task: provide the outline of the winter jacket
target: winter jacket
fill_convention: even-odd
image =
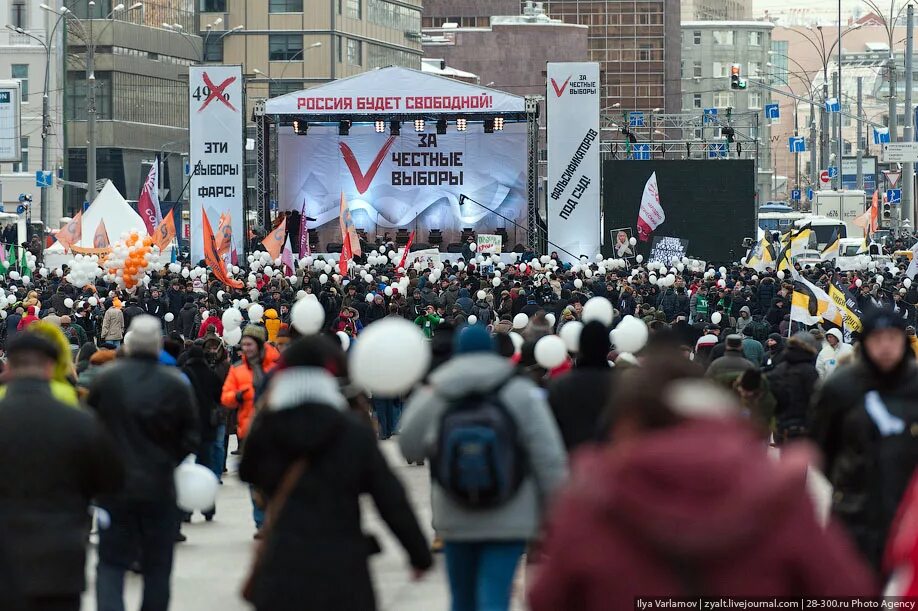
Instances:
[[[874,567],[879,569],[888,529],[918,461],[918,443],[907,423],[918,421],[918,365],[907,352],[901,363],[890,373],[882,374],[870,363],[865,355],[856,363],[842,366],[823,383],[815,405],[813,432],[824,454],[825,472],[834,488],[833,511],[847,527],[861,551]],[[865,396],[870,390],[876,390],[880,403],[868,411]],[[905,429],[897,434],[893,424],[906,421]],[[886,436],[881,436],[880,424]]]
[[[218,336],[222,336],[224,329],[221,318],[214,315],[210,315],[203,321],[199,327],[196,337],[200,339],[206,335],[208,327],[213,326]]]
[[[166,298],[168,310],[170,312],[177,318],[184,304],[185,293],[182,291],[176,291],[170,288],[166,292]]]
[[[255,391],[252,368],[244,358],[239,364],[231,367],[223,384],[221,399],[222,405],[228,409],[239,408],[237,419],[237,434],[239,438],[245,438],[254,414],[254,401]],[[281,355],[274,346],[267,344],[263,348],[262,367],[264,373],[271,371],[276,365]]]
[[[711,365],[707,369],[706,376],[721,382],[731,382],[737,377],[747,370],[754,369],[757,367],[743,356],[743,350],[738,350],[726,349],[723,356],[712,361]]]
[[[85,559],[89,525],[88,512],[90,501],[97,496],[117,490],[123,484],[123,466],[110,437],[96,418],[90,414],[59,402],[52,395],[47,381],[36,379],[14,379],[7,384],[5,397],[0,403],[0,445],[4,449],[4,457],[0,464],[0,538],[16,572],[16,581],[27,596],[78,596],[85,588]]]
[[[424,314],[419,316],[414,320],[414,324],[420,326],[426,338],[430,339],[433,335],[437,326],[442,322],[442,318],[435,314]]]
[[[133,303],[122,309],[124,330],[130,330],[131,321],[136,317],[145,314],[144,309],[135,303]]]
[[[473,313],[474,301],[470,298],[468,289],[464,288],[459,290],[459,296],[455,302],[462,310],[464,314],[469,315]]]
[[[199,315],[198,309],[193,302],[185,302],[177,317],[179,330],[184,338],[191,339],[196,338],[196,333],[195,320]]]
[[[764,360],[765,353],[764,348],[759,341],[750,337],[744,337],[742,343],[742,348],[743,356],[754,365],[758,368]]]
[[[129,357],[116,360],[102,368],[90,385],[87,404],[96,412],[113,436],[116,446],[125,463],[126,477],[125,486],[111,498],[118,501],[161,501],[174,498],[173,470],[184,458],[198,448],[199,441],[197,417],[191,386],[177,369],[158,364],[156,357]]]
[[[191,353],[184,363],[181,369],[191,383],[195,397],[201,449],[195,453],[200,455],[205,449],[216,437],[216,425],[222,421],[222,411],[221,400],[223,381],[208,365],[203,354],[203,350],[197,349],[199,353]]]
[[[775,411],[777,430],[781,430],[791,426],[807,427],[812,418],[810,407],[819,378],[815,365],[815,355],[795,343],[793,338],[784,352],[783,360],[768,373],[769,386],[776,402]]]
[[[835,524],[821,529],[805,488],[806,474],[803,459],[772,461],[753,432],[734,422],[691,420],[683,424],[616,445],[584,451],[575,464],[573,480],[555,509],[543,550],[545,560],[529,593],[531,611],[633,609],[636,596],[686,597],[715,596],[756,597],[824,597],[876,595],[879,586]]]
[[[529,471],[514,497],[499,507],[486,510],[469,510],[454,502],[436,482],[432,483],[432,508],[434,528],[445,541],[491,541],[531,539],[538,533],[546,503],[567,475],[567,463],[563,443],[547,403],[530,380],[515,376],[511,362],[495,354],[473,353],[455,357],[438,368],[428,377],[431,385],[415,392],[405,409],[398,442],[406,459],[413,463],[433,456],[440,422],[448,402],[459,399],[470,392],[489,392],[501,387],[498,395],[518,427],[518,440],[528,458]]]
[[[264,311],[264,323],[268,338],[268,341],[273,343],[277,341],[277,337],[281,327],[281,322],[278,317],[277,310],[270,308]]]
[[[124,317],[120,309],[113,306],[107,309],[104,315],[102,325],[100,336],[103,341],[122,341],[125,330],[125,324]]]
[[[745,318],[740,315],[736,318],[736,331],[738,334],[742,334],[744,329],[749,323],[753,322],[751,315]],[[752,313],[747,305],[740,308],[740,314],[744,311],[747,313]]]
[[[486,300],[478,300],[474,305],[471,313],[476,316],[477,320],[482,324],[487,325],[496,323],[494,311]]]
[[[854,348],[851,345],[840,342],[833,348],[828,342],[825,342],[817,357],[816,362],[816,368],[820,378],[824,379],[834,372],[842,358],[851,356],[854,352]]]
[[[144,301],[144,311],[148,314],[156,317],[162,319],[168,310],[165,300],[161,298],[157,299],[150,297]]]
[[[283,611],[303,609],[303,600],[314,611],[373,611],[376,607],[367,563],[371,545],[361,528],[360,494],[368,493],[385,522],[408,553],[411,566],[424,570],[432,565],[430,552],[404,489],[380,451],[373,431],[347,410],[347,401],[340,393],[336,379],[318,368],[296,368],[280,371],[272,381],[265,408],[253,422],[239,470],[240,477],[265,493],[268,498],[275,494],[287,470],[300,458],[306,458],[309,464],[291,492],[266,542],[263,567],[254,586],[254,601],[256,608]]]
[[[756,295],[754,296],[752,309],[754,314],[766,315],[771,307],[777,294],[778,288],[773,278],[764,278],[759,285]]]
[[[552,380],[548,392],[548,400],[566,448],[569,453],[582,444],[598,440],[600,436],[600,421],[612,390],[613,370],[607,365],[603,367],[578,365],[568,372]]]

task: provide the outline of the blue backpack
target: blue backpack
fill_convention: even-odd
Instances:
[[[511,415],[499,398],[499,393],[509,379],[489,393],[476,392],[459,398],[448,405],[441,419],[437,447],[431,465],[432,476],[454,501],[470,509],[485,509],[499,506],[514,497],[526,475],[526,459],[518,440],[517,426]]]

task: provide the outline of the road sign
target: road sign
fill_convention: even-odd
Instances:
[[[807,191],[807,197],[808,201],[812,201],[814,197],[814,191],[812,188],[808,188]]]
[[[883,170],[882,174],[883,173],[887,180],[889,188],[895,188],[898,182],[901,177],[902,172],[895,170]]]
[[[46,171],[38,170],[35,175],[36,177],[36,187],[41,188],[47,188],[52,187],[53,175],[51,171]]]
[[[806,148],[805,137],[801,136],[796,136],[788,138],[788,145],[790,153],[802,153],[806,152]]]
[[[861,166],[863,181],[863,189],[870,193],[877,188],[877,157],[873,156],[863,156],[861,159]],[[844,156],[841,164],[842,184],[842,189],[851,190],[857,189],[857,158],[853,156]]]
[[[801,190],[799,189],[793,189],[791,192],[791,199],[794,201],[800,201],[801,197]]]
[[[822,170],[820,173],[819,178],[821,183],[826,184],[830,183],[830,178],[828,170]]]
[[[825,103],[825,108],[827,112],[832,113],[840,113],[841,109],[840,102],[838,98],[828,98]]]
[[[639,111],[633,111],[629,113],[629,127],[645,127],[644,113]]]
[[[882,144],[890,142],[890,137],[889,128],[873,128],[873,144]]]
[[[914,162],[918,161],[918,142],[889,142],[882,145],[883,161],[888,163],[893,162],[903,163],[908,162]]]
[[[712,143],[708,145],[708,158],[723,158],[727,157],[728,149],[726,143]]]
[[[16,212],[17,210],[17,214],[22,214],[25,212],[26,208],[23,204],[18,204],[17,207]]]
[[[634,144],[632,147],[632,159],[637,160],[651,160],[651,149],[649,144]]]
[[[704,108],[703,111],[703,123],[715,122],[718,114],[718,108]]]
[[[775,103],[770,104],[766,104],[764,108],[765,116],[767,119],[776,120],[780,118],[779,104]]]
[[[892,204],[897,204],[901,202],[901,189],[890,189],[886,191],[886,201]]]
[[[836,166],[831,166],[827,169],[829,177],[830,178],[836,178],[838,175],[838,167]]]

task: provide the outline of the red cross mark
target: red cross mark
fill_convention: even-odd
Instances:
[[[224,95],[224,90],[232,83],[236,80],[235,76],[228,77],[219,85],[214,84],[206,72],[203,72],[203,80],[209,91],[208,95],[198,112],[203,111],[210,103],[214,99],[218,100],[235,112],[237,110],[228,100]]]

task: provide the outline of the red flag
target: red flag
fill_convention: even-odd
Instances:
[[[400,268],[404,269],[409,251],[414,239],[415,235],[415,231],[412,231],[407,242],[406,246],[400,261],[396,269]]]
[[[174,220],[175,208],[173,208],[161,223],[157,226],[154,237],[155,242],[161,252],[165,252],[177,235]]]
[[[66,250],[72,245],[79,243],[82,237],[82,211],[76,214],[72,219],[64,228],[60,229],[56,235],[57,239]]]
[[[212,272],[215,277],[226,285],[233,288],[240,289],[244,286],[242,282],[234,279],[229,278],[224,263],[217,250],[215,238],[205,210],[202,205],[202,227],[204,247],[205,262],[210,267]]]
[[[651,232],[665,221],[665,213],[661,205],[656,176],[654,172],[646,182],[642,196],[637,224],[638,236],[641,241],[645,241],[649,240]]]
[[[304,198],[303,206],[301,212],[301,217],[300,238],[298,252],[301,257],[303,254],[310,255],[311,251],[308,238],[308,225],[306,211],[306,202]]]
[[[292,249],[289,238],[289,235],[285,242],[281,255],[281,261],[285,268],[285,271],[288,276],[292,276],[295,273]]]
[[[138,213],[143,220],[149,235],[153,235],[158,225],[162,220],[158,191],[159,190],[158,167],[158,162],[155,162],[151,167],[146,180],[142,187],[137,206]]]
[[[348,262],[353,256],[350,243],[350,237],[345,233],[343,240],[341,255],[338,260],[339,270],[339,274],[342,276],[347,276]]]
[[[106,227],[105,228],[104,220],[100,220],[95,232],[93,239],[93,248],[106,248],[110,246],[110,242]]]
[[[286,235],[286,224],[287,220],[285,216],[280,224],[266,236],[262,243],[266,250],[270,255],[272,260],[278,258],[285,241]]]

